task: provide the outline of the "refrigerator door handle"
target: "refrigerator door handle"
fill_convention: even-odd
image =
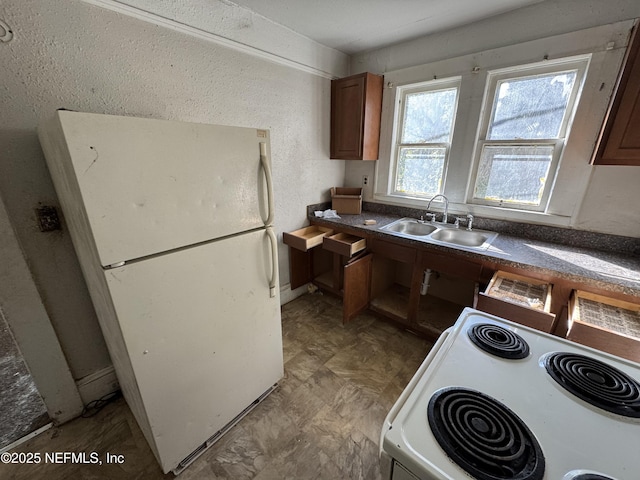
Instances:
[[[273,193],[272,176],[266,149],[266,143],[260,141],[260,161],[265,173],[265,177],[267,186],[268,216],[267,220],[265,222],[265,226],[270,226],[273,224],[274,210]]]
[[[269,282],[270,296],[272,298],[276,296],[276,290],[277,268],[278,268],[277,261],[277,240],[274,232],[272,226],[267,226],[265,230],[268,237],[270,241],[271,249],[272,270],[271,277]]]

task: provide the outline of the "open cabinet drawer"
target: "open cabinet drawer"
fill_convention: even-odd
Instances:
[[[313,225],[290,232],[283,232],[283,242],[289,246],[289,262],[290,286],[292,290],[309,283],[314,277],[318,275],[319,267],[323,262],[322,253],[326,253],[320,247],[325,236],[334,234],[332,229],[320,226]]]
[[[498,270],[493,276],[486,290],[478,294],[476,308],[509,320],[549,333],[554,330],[555,315],[550,312],[552,289],[552,284],[536,279]]]
[[[333,230],[325,227],[313,225],[290,232],[283,232],[283,242],[291,247],[304,252],[323,243],[323,239],[325,236],[333,234]]]
[[[610,298],[587,292],[574,290],[569,305],[569,329],[567,335],[567,339],[640,363],[640,305]]]
[[[346,257],[350,257],[360,252],[366,248],[366,239],[344,233],[338,233],[333,235],[323,237],[323,248]]]

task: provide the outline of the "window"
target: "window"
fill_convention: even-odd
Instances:
[[[484,115],[481,121],[475,159],[477,167],[472,195],[472,203],[543,211],[547,204],[569,128],[578,99],[588,59],[582,58],[577,60],[563,61],[529,67],[520,67],[488,73],[487,92],[484,99]]]
[[[632,21],[626,21],[439,60],[447,48],[424,54],[435,59],[425,64],[410,63],[424,57],[417,51],[398,58],[372,56],[370,66],[388,62],[389,70],[385,72],[379,160],[370,164],[347,164],[346,179],[351,184],[360,184],[363,176],[375,169],[372,186],[365,195],[375,202],[412,208],[423,212],[435,194],[446,194],[451,215],[473,214],[479,217],[557,226],[586,226],[591,220],[587,212],[595,198],[601,198],[592,188],[594,176],[605,175],[589,165],[594,143],[600,131],[611,93],[614,89]],[[447,101],[454,106],[439,124],[449,126],[448,135],[415,135],[411,120],[421,110],[416,105],[422,91],[425,98],[443,96],[447,90],[454,93]],[[426,112],[432,116],[436,109],[430,104]],[[430,101],[440,107],[446,102]]]
[[[442,191],[447,165],[459,90],[459,78],[442,81],[435,81],[399,88],[399,96],[398,117],[400,121],[395,143],[395,174],[393,178],[393,195],[420,197],[430,197]]]

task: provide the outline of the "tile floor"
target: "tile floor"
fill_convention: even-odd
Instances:
[[[319,294],[301,296],[283,307],[282,315],[285,369],[285,377],[277,390],[180,475],[181,480],[204,479],[309,480],[316,479],[379,479],[378,454],[379,433],[384,417],[431,347],[431,343],[368,314],[363,314],[347,325],[341,325],[341,300]],[[44,433],[17,448],[17,452],[98,452],[102,460],[107,452],[124,456],[124,464],[92,464],[0,465],[0,479],[143,479],[148,480],[174,478],[171,474],[163,475],[124,401],[120,399],[90,419],[78,419]]]

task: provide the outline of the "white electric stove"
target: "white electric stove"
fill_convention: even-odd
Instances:
[[[467,307],[453,327],[443,333],[386,418],[381,435],[381,465],[384,478],[395,480],[455,480],[473,478],[481,480],[640,480],[640,365]]]

